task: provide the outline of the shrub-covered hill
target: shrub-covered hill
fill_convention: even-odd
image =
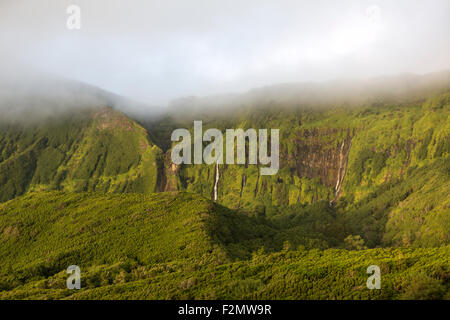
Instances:
[[[218,266],[206,266],[195,268],[187,264],[162,264],[155,267],[135,269],[122,275],[122,284],[118,281],[114,285],[96,288],[92,285],[84,291],[77,292],[73,295],[67,290],[47,290],[48,297],[61,297],[67,295],[71,299],[188,299],[376,299],[450,299],[450,271],[448,261],[450,257],[450,247],[421,249],[374,249],[359,251],[352,251],[331,249],[323,251],[317,250],[306,251],[301,247],[297,250],[286,250],[269,254],[261,252],[254,253],[251,259]],[[382,275],[381,290],[368,290],[366,284],[368,275],[367,270],[368,265],[379,265]],[[88,276],[100,278],[105,271],[98,268]],[[31,294],[38,298],[45,291],[36,288]]]
[[[356,299],[439,298],[448,297],[449,264],[450,252],[448,246],[428,248],[352,250],[334,249],[323,250],[310,248],[322,246],[330,232],[330,221],[322,213],[317,219],[301,217],[297,223],[289,226],[257,216],[252,217],[228,209],[198,195],[189,193],[119,194],[66,193],[53,191],[31,193],[0,205],[0,299],[58,299],[63,298],[88,299],[181,299],[185,298],[282,299]],[[383,273],[382,291],[371,291],[365,288],[367,266],[374,264],[379,265]],[[79,292],[66,289],[66,268],[74,263],[82,269],[82,288]],[[319,222],[325,234],[315,239],[308,237]]]
[[[299,249],[270,253],[256,252],[251,259],[217,266],[202,266],[195,268],[186,263],[165,264],[149,267],[136,267],[122,273],[120,278],[110,285],[101,285],[97,287],[91,283],[87,289],[75,292],[63,289],[43,289],[43,283],[28,292],[31,297],[38,298],[99,299],[301,299],[450,299],[450,271],[448,261],[450,257],[450,246],[438,248],[416,249],[372,249],[360,251],[353,251],[330,249],[324,251]],[[378,265],[381,270],[381,290],[369,290],[366,285],[368,276],[367,269],[369,265]],[[94,278],[99,279],[108,272],[106,267],[89,270],[87,282]],[[62,273],[51,279],[61,285]],[[25,293],[20,289],[10,294],[20,296]],[[115,271],[117,275],[120,267],[116,266]],[[9,297],[8,292],[3,297]]]
[[[88,191],[109,192],[153,192],[157,190],[158,169],[161,154],[160,149],[148,140],[146,130],[121,113],[108,107],[76,109],[60,113],[37,122],[0,121],[0,203],[30,191],[59,189],[72,192]]]
[[[222,239],[223,234],[212,235],[213,220],[221,218],[214,204],[198,195],[167,193],[145,195],[141,194],[120,194],[108,195],[81,193],[40,192],[28,194],[0,205],[1,244],[0,248],[2,269],[24,267],[27,271],[48,274],[71,262],[80,264],[93,263],[113,263],[130,258],[146,264],[169,261],[181,258],[199,258],[216,250],[215,254],[221,255],[226,259],[226,251],[216,239]],[[229,214],[230,221],[235,217]],[[223,229],[227,228],[225,219]]]
[[[66,193],[54,191],[52,192],[33,192],[0,205],[0,284],[2,288],[11,288],[34,279],[47,278],[74,263],[83,268],[105,264],[112,265],[126,261],[144,265],[172,262],[181,259],[190,261],[194,264],[219,264],[250,256],[253,251],[263,247],[269,251],[280,250],[287,239],[294,245],[325,242],[320,239],[310,239],[299,234],[291,233],[262,218],[248,216],[218,205],[199,195],[186,193],[124,194],[114,194]]]

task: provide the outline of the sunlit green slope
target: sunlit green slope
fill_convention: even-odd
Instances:
[[[158,171],[160,150],[148,140],[146,131],[141,127],[121,113],[105,107],[99,108],[69,111],[62,115],[38,122],[29,123],[17,122],[1,122],[0,127],[0,201],[6,201],[29,191],[58,189],[75,192],[84,191],[115,192],[153,192],[157,190]]]
[[[193,120],[204,120],[204,131],[208,128],[280,129],[280,171],[274,176],[261,176],[256,165],[219,165],[218,202],[227,206],[274,217],[291,211],[290,206],[308,205],[322,201],[330,202],[346,218],[346,233],[361,235],[370,247],[385,245],[417,245],[422,246],[437,245],[450,242],[449,174],[450,136],[450,93],[439,93],[418,100],[394,103],[381,101],[358,105],[328,105],[316,109],[312,107],[279,104],[269,101],[259,101],[259,105],[252,101],[241,105],[232,114],[218,116],[212,111],[206,115],[201,112],[178,119],[174,115],[175,127],[186,127],[192,131]],[[171,188],[202,194],[212,199],[216,173],[214,165],[183,165],[179,167],[166,169],[166,175],[177,181]],[[162,119],[163,123],[148,130],[158,132],[157,137],[164,136],[161,132],[170,128],[170,119]]]
[[[222,299],[349,299],[448,298],[449,260],[450,253],[447,245],[437,248],[352,250],[334,249],[322,250],[316,249],[308,250],[301,243],[298,229],[295,237],[286,226],[257,217],[249,217],[216,204],[198,195],[185,193],[127,194],[112,194],[108,195],[85,193],[72,194],[57,192],[39,192],[26,195],[0,205],[0,299],[59,299],[64,298],[87,299],[189,299],[193,298]],[[367,267],[373,264],[380,266],[382,273],[382,291],[372,291],[365,288]],[[82,290],[66,289],[66,267],[76,264],[81,268]]]
[[[189,261],[194,265],[201,264],[219,264],[250,256],[252,252],[263,247],[270,251],[280,250],[287,239],[297,245],[306,240],[299,235],[290,234],[265,219],[243,215],[216,204],[199,195],[186,193],[124,194],[114,194],[66,193],[54,192],[33,192],[0,205],[0,270],[2,287],[10,288],[32,280],[48,277],[72,264],[85,268],[102,264],[112,265],[123,262],[147,265],[159,263],[166,263],[180,259]]]

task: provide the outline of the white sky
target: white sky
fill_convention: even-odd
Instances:
[[[348,1],[344,0],[312,1],[290,0],[98,0],[0,0],[0,77],[8,77],[23,70],[33,69],[80,80],[148,104],[165,104],[171,99],[189,95],[206,95],[235,91],[245,91],[251,88],[284,82],[323,81],[339,78],[366,77],[407,72],[422,73],[450,69],[450,0]],[[66,26],[67,14],[66,9],[71,3],[81,7],[81,30],[68,30]]]

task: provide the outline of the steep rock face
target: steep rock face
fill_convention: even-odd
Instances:
[[[448,143],[450,130],[448,126],[449,94],[440,94],[428,99],[402,105],[384,104],[366,107],[352,108],[341,107],[329,110],[309,110],[281,109],[244,111],[224,120],[204,120],[204,131],[208,128],[218,128],[223,131],[227,128],[276,128],[280,129],[280,171],[274,176],[261,176],[257,165],[219,165],[219,175],[214,165],[183,165],[167,172],[176,183],[178,189],[201,194],[227,206],[274,213],[277,208],[298,203],[309,204],[322,200],[336,204],[340,198],[344,197],[346,202],[359,203],[384,186],[406,178],[409,169],[448,156],[450,149]],[[177,126],[192,129],[191,119],[185,120]]]
[[[200,194],[221,204],[269,216],[285,212],[288,206],[296,204],[308,205],[323,200],[328,201],[345,221],[346,233],[361,236],[369,247],[386,245],[427,246],[449,243],[450,209],[448,202],[449,179],[448,160],[450,153],[450,93],[443,93],[413,103],[399,104],[384,104],[355,108],[342,107],[329,110],[307,111],[274,109],[234,115],[225,121],[208,121],[205,128],[219,128],[223,131],[227,128],[280,128],[280,169],[275,176],[261,176],[258,165],[219,165],[217,174],[215,165],[182,165],[171,171],[172,179],[177,181],[177,189]],[[188,121],[177,126],[191,129]]]
[[[353,132],[353,130],[347,129],[328,128],[324,129],[320,128],[309,129],[301,130],[293,142],[295,146],[291,153],[287,153],[287,166],[293,165],[297,176],[302,178],[313,179],[318,179],[322,185],[329,187],[334,187],[334,197],[336,198],[339,194],[346,172],[348,157],[350,151]]]
[[[160,192],[166,192],[177,191],[179,187],[177,178],[180,166],[172,163],[171,159],[171,155],[170,151],[165,153],[163,158],[160,164],[158,172],[158,183],[157,190]]]
[[[383,185],[397,181],[406,175],[410,167],[423,165],[437,158],[449,157],[448,93],[419,103],[403,106],[387,106],[353,109],[340,108],[332,111],[320,111],[272,110],[246,112],[230,118],[207,122],[204,129],[215,127],[222,129],[231,128],[280,128],[280,171],[274,176],[260,176],[259,166],[253,165],[184,165],[178,166],[171,163],[170,148],[164,152],[148,138],[155,132],[148,133],[145,129],[122,114],[107,108],[88,111],[39,125],[19,127],[3,126],[0,141],[2,149],[0,161],[0,193],[4,201],[29,191],[44,189],[61,189],[69,191],[130,192],[147,192],[184,190],[200,194],[230,207],[272,211],[277,208],[298,203],[308,204],[323,200],[335,203],[342,195],[350,202],[359,202]],[[182,124],[169,124],[167,128],[188,127],[189,121]],[[170,129],[157,134],[167,140],[170,136]]]
[[[219,165],[218,167],[205,165],[183,165],[179,172],[182,187],[188,191],[201,193],[207,197],[234,208],[247,208],[281,206],[299,203],[312,203],[322,200],[332,201],[338,196],[346,173],[347,160],[351,145],[351,130],[325,129],[316,128],[312,130],[300,130],[280,142],[280,170],[276,176],[261,176],[258,165]],[[291,140],[295,147],[291,150],[289,148],[287,140]]]

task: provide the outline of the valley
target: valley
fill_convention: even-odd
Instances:
[[[227,98],[196,98],[177,101],[164,114],[140,117],[122,110],[107,100],[93,106],[51,114],[37,122],[0,119],[0,299],[405,299],[448,299],[449,286],[450,204],[450,91],[447,72],[411,79],[406,92],[394,85],[384,91],[371,84],[371,89],[330,92],[321,87],[307,91],[302,87],[266,88]],[[273,175],[261,174],[264,164],[238,163],[172,163],[171,154],[176,144],[171,141],[172,131],[181,128],[194,137],[194,121],[201,121],[204,131],[214,127],[225,133],[226,129],[279,129],[279,171]],[[73,264],[80,266],[82,273],[82,290],[73,291],[65,289],[66,267]],[[366,290],[366,268],[373,264],[381,266],[383,281],[382,290]],[[249,155],[249,143],[245,142],[245,156]]]

